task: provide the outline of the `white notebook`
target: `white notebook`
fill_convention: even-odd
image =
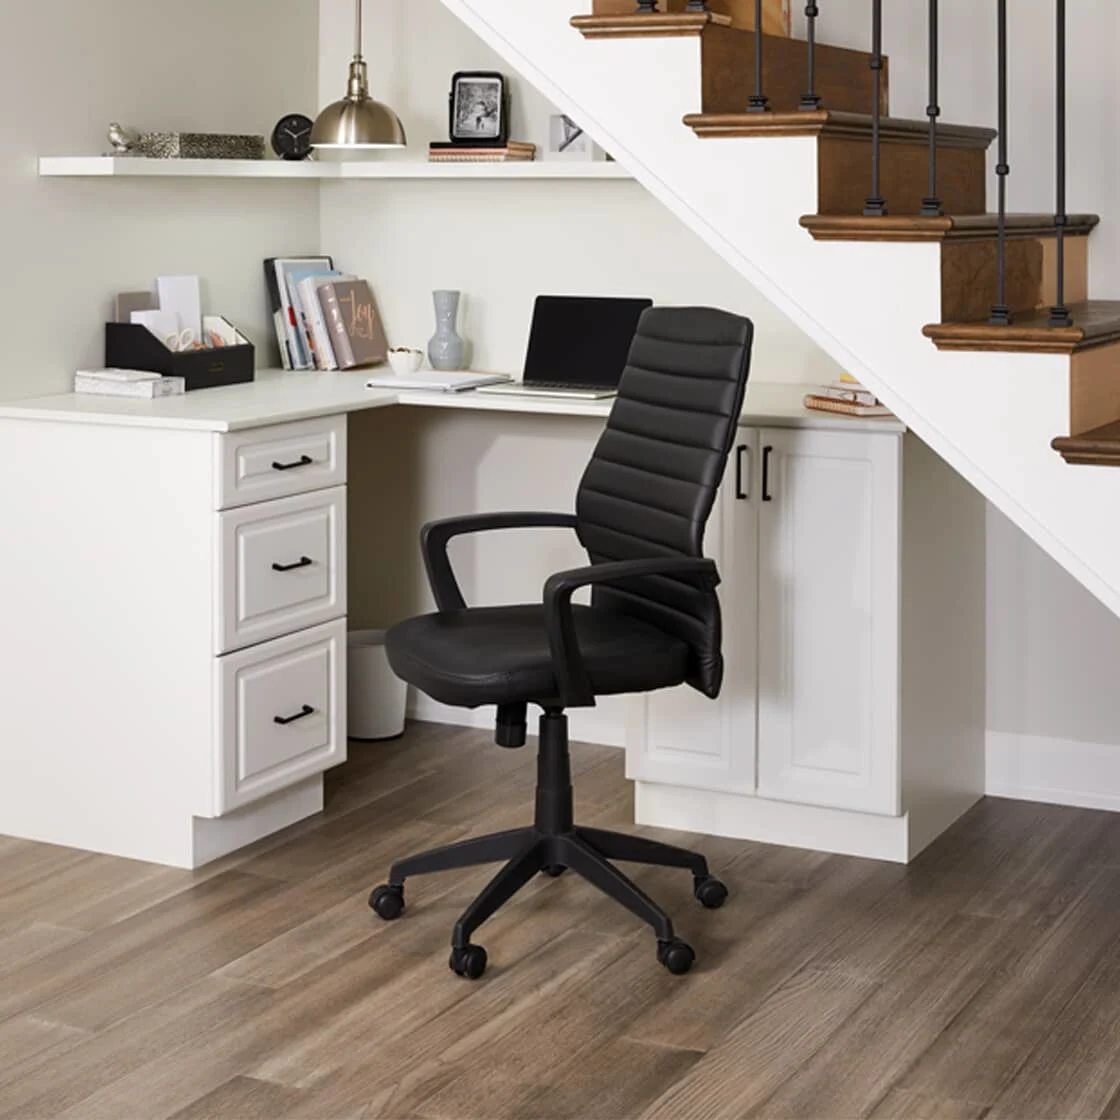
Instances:
[[[380,388],[401,391],[421,390],[447,392],[458,392],[512,380],[509,375],[461,372],[444,372],[427,370],[405,375],[388,374],[373,376],[366,381],[366,388]]]

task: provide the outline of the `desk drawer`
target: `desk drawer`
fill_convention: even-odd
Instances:
[[[217,456],[215,509],[225,509],[344,484],[347,478],[346,420],[343,415],[224,434],[216,437]]]
[[[346,756],[345,699],[346,621],[338,621],[216,659],[218,710],[215,813],[220,816],[343,762]]]
[[[330,490],[273,501],[220,513],[216,653],[224,653],[342,616],[346,613],[346,487],[337,487]]]

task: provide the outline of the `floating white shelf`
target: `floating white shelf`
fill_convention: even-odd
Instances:
[[[313,180],[389,179],[631,179],[629,173],[615,162],[570,162],[545,160],[520,163],[437,163],[388,159],[350,162],[288,162],[277,160],[171,160],[122,157],[95,156],[91,157],[41,157],[39,163],[40,177],[110,177],[235,178]]]

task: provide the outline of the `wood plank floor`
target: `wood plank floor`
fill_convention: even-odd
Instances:
[[[329,776],[326,814],[196,874],[0,838],[0,1118],[68,1117],[77,1120],[302,1118],[529,1118],[952,1117],[1120,1117],[1120,816],[1021,803],[984,801],[909,868],[724,840],[678,839],[700,845],[733,892],[724,910],[706,913],[691,898],[687,874],[646,868],[633,876],[668,907],[700,958],[693,974],[677,979],[656,965],[652,933],[577,878],[539,879],[479,932],[491,965],[478,984],[460,980],[445,965],[451,925],[491,872],[485,869],[410,881],[406,917],[390,925],[371,916],[365,898],[395,855],[526,822],[534,773],[533,751],[501,751],[485,733],[414,724],[402,741],[354,747],[352,761]],[[632,802],[619,751],[576,746],[577,813],[584,823],[626,828]]]

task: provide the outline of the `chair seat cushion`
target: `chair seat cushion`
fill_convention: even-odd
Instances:
[[[395,674],[441,703],[464,707],[523,702],[554,703],[557,690],[542,605],[520,605],[442,612],[411,618],[388,631],[386,651]],[[595,693],[601,695],[653,690],[682,683],[688,673],[688,644],[619,610],[573,605],[578,644]]]

